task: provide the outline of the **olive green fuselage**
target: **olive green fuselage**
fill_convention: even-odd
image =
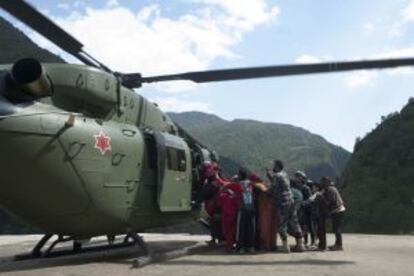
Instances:
[[[21,104],[15,104],[15,112],[4,116],[0,121],[0,165],[2,169],[0,176],[0,204],[23,219],[47,232],[78,237],[88,237],[105,234],[120,234],[131,230],[137,231],[184,222],[192,218],[194,214],[191,209],[192,167],[190,147],[178,134],[177,128],[167,115],[156,106],[132,90],[122,87],[113,75],[85,66],[59,64],[42,64],[53,86],[52,96]],[[7,72],[11,66],[2,66],[0,70]],[[176,166],[171,162],[182,162]],[[10,89],[5,85],[4,90]]]

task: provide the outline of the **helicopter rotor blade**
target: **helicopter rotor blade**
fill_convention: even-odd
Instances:
[[[30,4],[23,0],[0,0],[0,7],[21,21],[65,51],[76,57],[87,65],[102,69],[108,72],[112,72],[110,69],[95,59],[84,51],[83,50],[83,44],[81,43],[51,20],[37,10]]]
[[[321,73],[337,72],[354,70],[390,68],[404,66],[414,66],[414,58],[401,58],[358,61],[334,62],[307,64],[298,64],[274,66],[242,68],[189,72],[180,74],[176,74],[147,77],[142,77],[140,73],[127,74],[115,73],[84,51],[81,43],[25,1],[23,0],[0,0],[0,7],[47,38],[65,51],[71,54],[87,65],[99,68],[110,73],[114,73],[117,77],[121,77],[122,84],[130,88],[138,88],[144,83],[179,80],[189,80],[199,83],[257,78],[299,75]]]
[[[393,59],[387,59],[356,61],[334,62],[307,64],[298,64],[274,66],[258,67],[217,70],[193,72],[189,72],[180,74],[165,75],[149,77],[140,77],[140,74],[125,74],[124,76],[132,81],[134,79],[134,75],[138,78],[141,78],[139,83],[146,83],[179,80],[189,80],[199,83],[234,80],[257,78],[285,76],[335,72],[369,69],[378,69],[391,68],[405,66],[414,66],[414,58],[397,58]]]

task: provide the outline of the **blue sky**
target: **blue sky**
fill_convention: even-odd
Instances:
[[[370,0],[365,1],[317,0],[214,0],[138,1],[126,0],[94,1],[32,0],[31,2],[84,43],[86,49],[104,63],[117,70],[126,72],[137,71],[150,75],[198,70],[317,61],[344,60],[366,58],[414,56],[414,0]],[[166,85],[146,86],[137,92],[142,94],[159,103],[165,110],[174,111],[200,110],[216,114],[226,119],[242,118],[290,124],[305,128],[348,150],[352,150],[356,136],[363,136],[375,127],[381,116],[399,110],[413,94],[413,69],[331,74],[225,82],[202,85],[194,85],[187,83],[174,83]],[[25,29],[36,42],[49,49],[56,50],[42,38]]]

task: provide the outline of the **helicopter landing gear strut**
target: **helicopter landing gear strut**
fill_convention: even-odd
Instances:
[[[50,239],[55,235],[53,234],[45,234],[41,239],[35,246],[29,254],[25,254],[17,255],[15,256],[15,260],[21,260],[38,258],[45,257],[52,255],[52,251],[55,247],[58,244],[64,242],[72,241],[73,239],[73,252],[80,252],[82,249],[82,242],[75,240],[72,236],[68,236],[58,235],[58,238],[51,243],[47,248],[46,250],[42,250]]]
[[[105,247],[105,245],[99,245],[91,246],[83,248],[82,246],[84,241],[82,240],[78,240],[72,236],[57,235],[57,239],[51,240],[54,234],[45,234],[37,243],[30,253],[17,255],[15,256],[15,260],[20,260],[33,259],[47,257],[53,257],[84,252],[87,252],[95,250],[99,250]],[[152,252],[147,245],[143,239],[143,237],[134,232],[127,232],[123,242],[119,244],[115,244],[116,235],[107,235],[108,246],[111,248],[119,247],[132,246],[138,246],[144,252],[144,256],[139,258],[139,263],[147,263],[151,260],[152,256]],[[73,240],[73,245],[72,249],[65,247],[59,248],[57,251],[53,251],[57,245],[61,243],[69,242]]]
[[[31,252],[28,257],[37,258],[42,256],[42,249],[48,241],[52,238],[53,234],[45,234],[41,239],[35,246]],[[15,257],[18,258],[18,256]]]
[[[134,232],[128,232],[124,239],[125,244],[131,240],[132,240],[134,244],[135,244],[141,248],[147,256],[151,255],[152,252],[151,251],[144,240],[143,237]]]
[[[134,244],[141,248],[144,252],[145,254],[142,256],[135,258],[132,263],[133,267],[141,267],[146,265],[152,262],[153,260],[153,253],[144,240],[143,237],[134,232],[128,232],[125,238],[124,237],[124,242],[127,243],[131,240],[132,240]]]

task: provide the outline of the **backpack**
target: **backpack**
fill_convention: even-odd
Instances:
[[[250,180],[243,180],[239,182],[242,190],[241,203],[241,209],[248,210],[252,210],[254,209],[253,192],[253,186]]]

